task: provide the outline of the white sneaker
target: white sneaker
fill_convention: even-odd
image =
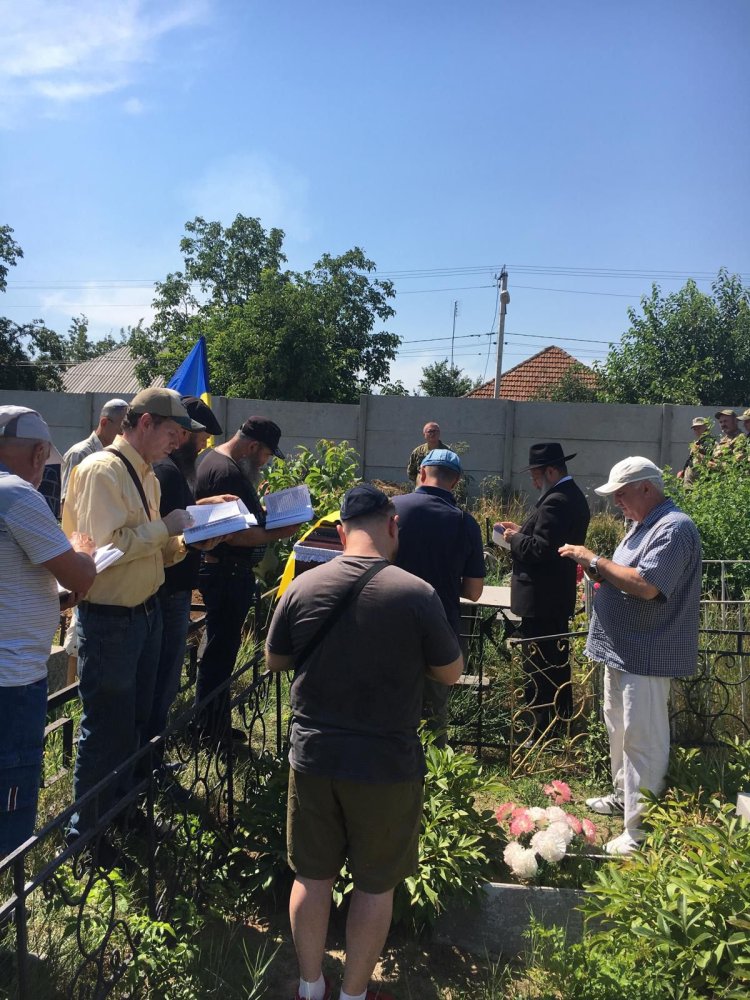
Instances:
[[[589,798],[585,802],[588,809],[598,814],[605,815],[619,815],[623,813],[623,805],[615,799],[613,795]]]
[[[631,854],[639,848],[640,844],[634,840],[628,831],[625,832],[604,845],[604,851],[607,855],[614,856],[626,856]]]

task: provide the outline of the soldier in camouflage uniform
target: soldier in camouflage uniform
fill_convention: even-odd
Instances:
[[[748,467],[748,439],[739,428],[736,412],[730,409],[724,409],[717,412],[714,416],[718,419],[722,432],[722,436],[715,446],[708,466],[714,471],[721,471],[728,468]]]
[[[695,439],[689,446],[689,455],[678,477],[682,479],[685,486],[689,487],[707,467],[716,443],[711,432],[710,422],[705,418],[697,417],[692,420],[692,429]]]
[[[745,434],[750,437],[750,407],[741,414],[739,419],[743,423]]]
[[[440,428],[436,421],[430,421],[423,427],[423,434],[426,441],[422,444],[417,446],[411,453],[407,468],[407,475],[415,484],[418,477],[421,462],[428,452],[435,449],[445,449],[446,445],[440,440]]]

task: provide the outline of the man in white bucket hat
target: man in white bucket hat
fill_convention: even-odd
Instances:
[[[613,789],[611,795],[587,800],[588,807],[599,814],[624,814],[624,833],[605,845],[605,852],[614,855],[630,854],[645,837],[641,822],[644,808],[641,788],[657,794],[663,790],[668,764],[670,737],[668,707],[670,679],[694,674],[697,665],[699,610],[701,586],[701,543],[695,523],[665,496],[661,470],[650,460],[637,456],[624,459],[612,468],[607,483],[596,489],[598,495],[609,496],[632,524],[610,560],[580,545],[563,544],[559,552],[581,564],[590,578],[598,582],[586,650],[588,656],[604,665],[604,716],[609,735]]]

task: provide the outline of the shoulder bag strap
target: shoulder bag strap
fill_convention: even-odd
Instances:
[[[386,559],[372,566],[360,576],[335,606],[329,615],[295,658],[295,666],[299,667],[308,659],[310,655],[331,630],[346,609],[355,599],[370,580],[390,564]]]
[[[113,447],[107,447],[104,450],[117,456],[124,464],[140,496],[148,521],[151,521],[151,514],[148,502],[141,482],[132,464],[121,451]]]

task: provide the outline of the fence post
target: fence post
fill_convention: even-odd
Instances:
[[[19,1000],[31,1000],[28,979],[28,932],[26,920],[26,904],[24,871],[26,854],[19,855],[13,863],[13,874],[14,892],[16,899],[15,909],[16,941],[16,954]]]
[[[366,468],[367,454],[367,431],[368,409],[368,396],[363,394],[359,398],[358,430],[357,437],[357,450],[360,456],[361,470],[361,474],[363,478],[367,478]]]

